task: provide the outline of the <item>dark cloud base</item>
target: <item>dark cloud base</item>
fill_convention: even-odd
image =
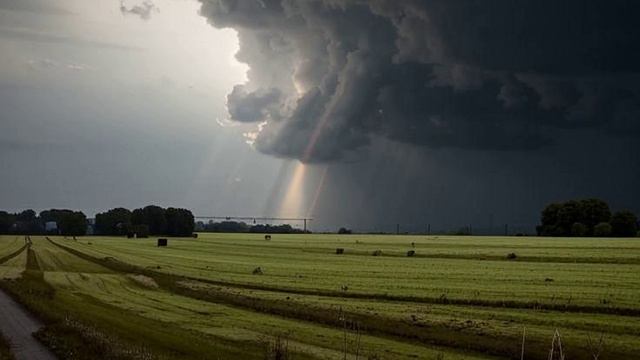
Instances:
[[[327,0],[308,1],[202,0],[201,12],[215,27],[231,27],[238,31],[241,45],[237,58],[251,66],[248,83],[238,87],[227,97],[231,119],[244,122],[267,122],[255,143],[257,149],[268,154],[314,162],[349,159],[370,146],[373,137],[381,137],[422,147],[517,151],[539,149],[557,142],[557,129],[598,129],[606,136],[639,136],[640,88],[638,84],[640,61],[640,26],[635,17],[640,7],[636,1],[491,1],[399,1],[385,0],[363,1]]]

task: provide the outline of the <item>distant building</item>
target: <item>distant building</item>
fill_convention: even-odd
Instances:
[[[88,235],[90,236],[95,234],[96,232],[95,227],[96,227],[95,223],[95,219],[87,219],[87,226],[86,235]]]
[[[45,232],[48,233],[57,233],[58,231],[58,227],[56,222],[55,221],[45,222]]]

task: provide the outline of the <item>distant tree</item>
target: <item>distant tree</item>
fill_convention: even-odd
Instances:
[[[29,210],[25,210],[21,212],[16,215],[16,221],[27,222],[35,221],[37,219],[37,215],[35,211],[30,209]]]
[[[617,237],[633,237],[637,235],[638,227],[638,220],[635,214],[628,210],[624,210],[615,213],[611,218],[610,224],[612,229],[611,234]]]
[[[580,202],[573,200],[571,200],[564,203],[558,212],[558,222],[556,225],[556,235],[561,236],[571,236],[571,229],[574,223],[582,221],[581,215]]]
[[[58,224],[59,230],[62,235],[69,236],[81,236],[86,235],[87,227],[87,220],[86,216],[82,212],[74,211],[70,211],[64,213],[60,220]]]
[[[167,228],[167,235],[174,236],[191,236],[194,230],[195,224],[194,217],[191,211],[184,209],[168,208],[165,213]]]
[[[571,235],[577,237],[583,237],[587,235],[588,230],[587,226],[581,223],[577,222],[572,225],[571,231]]]
[[[340,229],[339,227],[338,234],[351,234],[352,232],[353,231],[344,227],[341,227]]]
[[[16,220],[16,216],[7,212],[3,211],[0,211],[0,234],[4,235],[9,234]]]
[[[81,236],[86,235],[87,227],[87,219],[85,214],[79,211],[75,211],[64,209],[54,209],[50,210],[47,210],[40,213],[40,219],[43,223],[50,222],[56,222],[58,230],[61,235],[68,236]]]
[[[607,203],[598,199],[586,199],[578,202],[578,205],[580,213],[580,222],[586,225],[588,232],[587,234],[592,234],[595,226],[600,223],[605,222],[609,222],[611,218],[611,212]]]
[[[576,222],[578,210],[575,202],[569,202],[567,203],[553,203],[548,205],[542,212],[541,220],[542,224],[538,229],[538,234],[545,236],[569,236],[572,224]]]
[[[593,231],[594,236],[599,237],[607,237],[611,235],[612,229],[611,225],[609,223],[603,222],[598,224],[594,227],[594,233]]]
[[[538,234],[544,236],[577,236],[576,231],[585,233],[582,236],[594,236],[594,226],[600,223],[609,222],[611,215],[610,209],[606,202],[598,199],[585,199],[583,200],[572,200],[561,203],[554,203],[550,204],[542,211],[541,218],[541,225],[537,227]],[[584,229],[581,225],[574,229],[576,223],[584,225]]]
[[[205,231],[216,232],[241,233],[249,232],[250,228],[246,223],[242,222],[229,221],[215,222],[211,221],[205,226]]]
[[[133,238],[133,237],[140,238],[147,238],[149,235],[149,229],[148,225],[144,224],[139,224],[137,225],[132,225],[129,230],[127,234],[127,236]]]
[[[113,235],[117,236],[122,235],[126,235],[129,231],[132,225],[132,212],[124,208],[115,208],[103,213],[97,214],[95,220],[96,229],[98,234],[105,235]]]
[[[42,232],[42,228],[40,219],[38,219],[36,212],[30,209],[29,210],[25,210],[15,215],[15,224],[13,232],[19,234],[38,234]]]
[[[295,229],[289,224],[276,225],[263,224],[259,224],[250,227],[249,232],[254,233],[280,234],[299,233],[303,231]]]
[[[131,220],[133,225],[146,225],[149,227],[149,231],[150,235],[165,235],[167,232],[167,221],[165,211],[166,210],[158,206],[148,206],[141,209],[137,209],[133,211]]]
[[[542,224],[538,227],[538,231],[539,235],[549,236],[553,235],[557,232],[556,227],[559,222],[558,214],[563,205],[559,203],[552,203],[547,206],[542,212],[541,221]]]

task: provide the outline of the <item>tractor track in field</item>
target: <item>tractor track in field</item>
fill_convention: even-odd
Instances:
[[[15,251],[9,254],[2,257],[0,257],[0,264],[2,264],[18,256],[29,247],[29,243],[25,241],[25,243],[22,247]]]
[[[462,332],[458,329],[443,325],[420,325],[401,320],[353,312],[340,311],[339,315],[335,309],[310,305],[296,305],[276,299],[267,299],[227,293],[214,289],[194,289],[184,284],[189,281],[234,288],[271,291],[294,294],[327,296],[339,298],[356,298],[374,300],[456,305],[470,305],[484,307],[502,308],[541,309],[529,304],[502,302],[490,303],[483,301],[478,304],[468,301],[438,301],[441,299],[429,299],[408,297],[372,296],[365,294],[353,294],[313,291],[285,291],[271,287],[236,284],[183,276],[156,271],[122,262],[112,257],[98,258],[75,249],[57,243],[47,238],[49,242],[78,257],[98,264],[120,273],[133,273],[148,276],[154,279],[162,289],[180,295],[199,300],[223,304],[243,309],[326,326],[341,328],[345,326],[343,318],[362,326],[363,331],[370,335],[415,344],[440,346],[452,349],[467,351],[514,359],[519,358],[520,340],[515,338],[478,333]],[[535,357],[546,357],[548,350],[548,344],[538,343],[532,339],[529,343],[529,354]],[[585,349],[575,349],[574,358],[580,359],[589,357]],[[615,353],[617,359],[634,359],[627,353],[623,351]],[[589,312],[584,309],[594,310],[590,307],[574,306],[572,312]],[[595,313],[620,314],[610,309],[595,309]],[[569,311],[564,305],[558,309],[550,309],[548,305],[544,310]],[[627,309],[636,316],[640,314],[640,309]]]
[[[97,264],[117,272],[134,273],[145,275],[151,277],[161,277],[170,278],[174,281],[193,281],[217,286],[250,290],[277,292],[286,294],[331,297],[338,298],[416,303],[426,304],[472,306],[487,308],[501,308],[566,312],[571,313],[583,313],[640,317],[640,308],[612,307],[573,304],[545,303],[534,301],[496,300],[453,298],[449,298],[445,296],[433,297],[383,294],[373,294],[338,291],[309,289],[295,289],[256,284],[247,284],[201,278],[191,276],[171,274],[166,272],[158,271],[152,268],[144,268],[124,262],[110,256],[99,258],[55,242],[48,238],[46,239],[53,244],[83,259]]]

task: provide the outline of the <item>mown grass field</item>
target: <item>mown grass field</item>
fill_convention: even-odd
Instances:
[[[465,359],[520,358],[523,332],[526,328],[525,359],[546,359],[555,330],[561,334],[567,359],[591,359],[596,343],[604,345],[599,359],[640,359],[640,240],[416,236],[274,235],[270,242],[255,234],[201,234],[199,239],[170,239],[168,248],[157,248],[154,240],[90,237],[77,239],[33,237],[30,248],[0,265],[0,279],[3,273],[14,279],[25,267],[42,274],[39,281],[54,289],[47,301],[33,301],[34,310],[59,316],[50,323],[56,325],[69,318],[91,328],[105,341],[119,344],[123,348],[136,349],[129,358],[150,354],[159,358],[264,358],[265,345],[278,336],[287,339],[293,358],[342,359],[346,351],[348,359]],[[12,237],[0,237],[0,258],[24,245]],[[4,286],[19,293],[20,280],[4,280]],[[56,342],[56,326],[51,326],[50,341]],[[344,254],[336,255],[336,248],[344,248]],[[516,253],[516,259],[507,259],[508,253]],[[413,257],[406,256],[408,250],[416,251]],[[113,358],[128,358],[121,353]],[[259,266],[262,274],[253,274]],[[381,249],[379,257],[371,255]]]

